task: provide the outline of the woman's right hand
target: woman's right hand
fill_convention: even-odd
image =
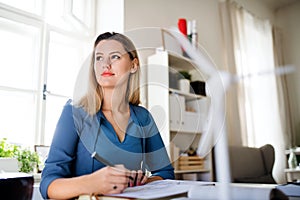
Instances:
[[[108,166],[96,171],[89,175],[88,176],[88,185],[90,192],[90,194],[113,194],[122,193],[128,186],[130,179],[131,172],[128,170],[122,165],[117,165],[113,167]]]

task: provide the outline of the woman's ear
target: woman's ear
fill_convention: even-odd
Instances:
[[[138,69],[139,65],[138,59],[137,58],[134,58],[133,62],[132,60],[132,66],[130,70],[131,73],[135,73]]]

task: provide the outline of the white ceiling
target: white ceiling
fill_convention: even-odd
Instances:
[[[282,7],[286,6],[290,4],[292,4],[298,1],[300,1],[300,0],[260,0],[263,1],[270,7],[274,10],[276,10]]]

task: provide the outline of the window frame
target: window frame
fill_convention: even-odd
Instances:
[[[93,40],[95,33],[96,5],[96,0],[91,0],[90,7],[91,12],[89,17],[91,19],[86,26],[81,27],[82,31],[75,30],[65,30],[59,27],[57,27],[46,22],[44,11],[45,11],[46,0],[43,0],[42,5],[41,15],[34,14],[11,6],[4,4],[0,2],[0,18],[19,23],[31,26],[37,29],[39,36],[39,41],[37,53],[39,57],[37,62],[38,64],[37,75],[38,73],[38,80],[36,90],[31,90],[16,88],[8,87],[0,85],[0,91],[6,91],[20,93],[26,92],[24,93],[32,94],[37,96],[36,110],[35,117],[36,115],[35,124],[35,132],[34,137],[32,140],[33,144],[43,145],[46,143],[45,138],[45,132],[46,106],[47,100],[43,98],[43,95],[56,95],[55,93],[49,94],[43,90],[46,84],[47,86],[47,78],[49,50],[50,36],[52,32],[57,33],[61,35],[69,37],[75,40],[82,41],[89,43]],[[74,0],[64,0],[64,3],[69,6],[68,8],[71,15],[73,11],[72,5]]]

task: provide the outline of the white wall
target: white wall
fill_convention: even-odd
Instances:
[[[293,74],[289,75],[287,80],[288,84],[289,92],[291,100],[290,103],[291,103],[293,130],[297,136],[297,145],[300,146],[300,36],[300,20],[299,22],[300,16],[300,3],[299,1],[293,4],[282,8],[277,11],[276,16],[276,22],[279,27],[282,28],[283,34],[284,56],[285,64],[290,64],[295,66],[296,70]]]
[[[159,27],[168,28],[176,26],[177,28],[177,22],[179,18],[186,18],[187,20],[191,20],[195,19],[197,21],[198,41],[208,52],[219,67],[222,68],[223,63],[222,52],[222,37],[220,19],[218,9],[218,0],[141,0],[125,0],[125,31],[128,31],[132,29],[146,27]],[[146,38],[147,40],[152,38]]]

